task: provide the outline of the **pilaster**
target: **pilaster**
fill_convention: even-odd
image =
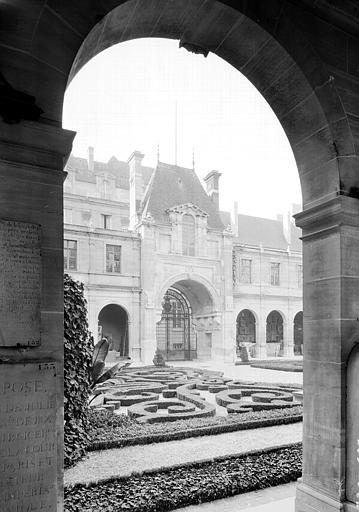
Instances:
[[[289,307],[285,319],[283,326],[283,357],[294,357],[294,344],[293,323],[293,319],[290,315]]]
[[[296,224],[303,229],[304,302],[304,411],[303,434],[303,478],[297,492],[296,512],[313,512],[313,510],[344,510],[347,465],[346,452],[346,368],[348,355],[359,337],[358,307],[359,299],[359,200],[344,196],[339,196],[325,203],[296,215]]]
[[[0,176],[1,180],[0,195],[0,219],[32,224],[40,229],[41,280],[40,327],[41,339],[39,345],[23,348],[12,347],[0,348],[0,359],[5,359],[13,368],[13,375],[20,379],[19,370],[21,363],[28,374],[32,367],[43,368],[56,366],[55,386],[56,392],[56,423],[48,423],[49,435],[57,437],[57,449],[52,460],[57,461],[57,482],[51,482],[58,490],[58,498],[57,511],[62,510],[63,452],[63,182],[66,175],[62,170],[71,150],[74,133],[57,127],[35,122],[23,122],[11,125],[0,122]],[[40,501],[35,505],[36,497],[22,503],[22,507],[34,510],[40,507]],[[47,510],[56,510],[56,503],[48,504]],[[0,478],[0,488],[7,486]],[[6,508],[5,503],[0,503],[0,509]],[[12,474],[13,478],[17,478],[16,472]],[[19,329],[15,323],[13,330]],[[9,446],[9,453],[13,449]]]
[[[260,359],[264,359],[267,357],[266,330],[266,317],[261,314],[256,325],[256,358]]]

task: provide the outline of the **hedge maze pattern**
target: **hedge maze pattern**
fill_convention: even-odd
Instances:
[[[128,368],[119,372],[117,377],[107,381],[95,389],[97,396],[93,402],[94,408],[115,410],[121,407],[127,407],[127,414],[141,423],[149,423],[175,421],[190,418],[216,416],[216,406],[204,398],[200,392],[206,392],[214,394],[216,403],[220,406],[226,408],[228,413],[242,413],[254,411],[289,408],[298,405],[293,393],[298,389],[285,386],[264,386],[256,383],[227,379],[219,372],[186,368],[164,368],[148,367],[144,368]]]

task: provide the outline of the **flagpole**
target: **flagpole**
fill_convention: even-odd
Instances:
[[[175,164],[177,167],[177,100],[176,98],[175,105],[175,129],[174,131],[175,139],[174,143],[175,147]]]

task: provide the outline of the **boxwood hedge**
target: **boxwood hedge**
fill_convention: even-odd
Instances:
[[[117,414],[107,411],[90,411],[90,443],[88,447],[89,451],[108,449],[132,445],[156,443],[208,435],[212,435],[249,429],[292,423],[302,421],[302,406],[299,405],[290,409],[278,409],[263,411],[250,412],[242,414],[232,414],[228,416],[221,416],[206,418],[192,418],[168,423],[140,424],[123,414]]]
[[[193,463],[162,470],[153,470],[123,478],[116,478],[95,484],[86,485],[78,484],[73,487],[65,488],[65,512],[118,512],[126,510],[133,512],[164,512],[188,505],[210,501],[264,488],[294,481],[301,476],[302,453],[301,443],[244,454],[240,456],[224,457],[210,461]]]

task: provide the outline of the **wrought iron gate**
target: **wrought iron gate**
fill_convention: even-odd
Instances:
[[[166,293],[162,305],[162,316],[161,320],[157,325],[157,344],[158,348],[166,360],[190,360],[197,357],[196,334],[192,325],[192,312],[190,304],[187,298],[178,290],[171,288]]]

